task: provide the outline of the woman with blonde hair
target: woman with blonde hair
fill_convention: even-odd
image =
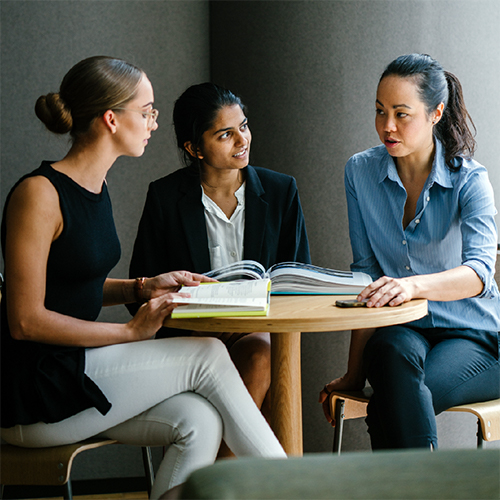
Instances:
[[[38,98],[35,113],[55,134],[71,133],[72,146],[62,161],[46,161],[16,184],[7,198],[2,223],[2,245],[5,261],[5,287],[2,300],[1,396],[2,400],[1,437],[14,446],[43,447],[66,444],[94,436],[108,437],[124,443],[144,446],[163,445],[168,447],[151,494],[154,499],[183,482],[194,469],[213,463],[222,435],[238,455],[285,457],[285,453],[246,390],[222,343],[215,339],[186,338],[150,340],[174,308],[173,300],[181,284],[197,286],[204,276],[180,270],[145,279],[112,279],[107,276],[120,258],[120,246],[115,229],[105,175],[119,156],[141,157],[153,131],[158,128],[152,85],[142,70],[122,60],[97,55],[77,63],[63,79],[59,92]],[[96,322],[101,306],[139,302],[138,314],[126,324]]]

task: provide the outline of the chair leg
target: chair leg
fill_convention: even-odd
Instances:
[[[147,483],[148,497],[150,497],[152,488],[154,481],[154,471],[152,461],[152,455],[150,447],[142,447],[142,451],[143,459],[144,466]]]
[[[478,417],[477,424],[477,429],[478,427],[477,434],[477,448],[481,449],[482,447],[483,449],[483,434],[480,420]]]
[[[73,500],[72,489],[71,483],[71,479],[68,479],[67,483],[63,486],[64,490],[63,496],[64,500]]]
[[[337,399],[335,406],[335,426],[334,430],[333,453],[340,455],[341,451],[342,438],[344,421],[344,414],[345,400],[341,399]]]

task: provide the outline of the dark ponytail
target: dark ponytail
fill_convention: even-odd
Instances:
[[[381,76],[380,81],[387,76],[398,76],[404,78],[413,78],[417,86],[418,92],[426,108],[428,114],[434,111],[441,102],[445,105],[442,118],[434,128],[434,134],[442,142],[445,152],[445,162],[450,170],[457,170],[454,160],[457,157],[472,158],[476,145],[474,137],[476,129],[466,108],[461,85],[457,77],[451,73],[444,71],[439,63],[426,54],[410,54],[401,56],[389,64]],[[472,132],[468,122],[474,131]]]
[[[476,142],[474,138],[476,131],[474,124],[466,108],[463,96],[462,87],[457,77],[450,72],[444,71],[446,77],[449,97],[442,118],[435,127],[435,136],[443,143],[445,150],[445,157],[447,166],[452,170],[456,168],[453,163],[453,159],[458,156],[468,158],[472,158],[476,147]],[[475,132],[472,132],[468,122],[469,122]]]

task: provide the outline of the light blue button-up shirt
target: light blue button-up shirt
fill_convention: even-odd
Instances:
[[[498,236],[494,218],[496,214],[493,190],[484,167],[474,160],[456,159],[456,165],[462,165],[458,171],[452,172],[446,167],[442,145],[436,140],[436,151],[432,170],[419,197],[414,218],[404,230],[403,221],[406,191],[399,176],[393,159],[382,145],[357,154],[350,158],[345,169],[345,183],[349,217],[349,227],[353,258],[352,271],[367,272],[374,280],[384,275],[397,278],[440,272],[463,265],[469,266],[478,274],[484,285],[482,293],[476,297],[450,302],[429,302],[429,315],[411,324],[421,327],[466,328],[493,331],[500,331],[500,294],[494,278]]]

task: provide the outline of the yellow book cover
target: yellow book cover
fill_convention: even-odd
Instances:
[[[267,316],[269,309],[271,282],[269,278],[243,281],[211,283],[204,283],[197,287],[182,287],[180,291],[184,293],[189,293],[191,297],[174,299],[174,302],[181,303],[172,313],[172,318],[232,317],[239,316]]]

